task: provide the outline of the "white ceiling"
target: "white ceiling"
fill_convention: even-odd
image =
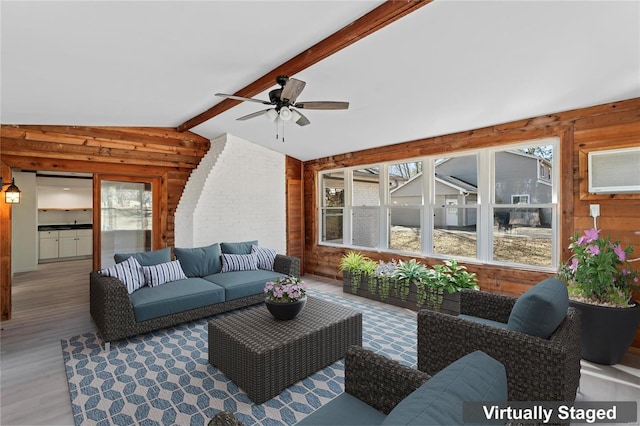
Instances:
[[[640,97],[640,1],[467,1],[437,0],[292,77],[308,82],[298,101],[325,100],[351,101],[348,111],[302,111],[313,122],[307,127],[285,124],[285,141],[275,140],[275,125],[262,116],[248,121],[235,121],[239,117],[267,107],[246,101],[191,130],[210,139],[227,132],[303,160],[477,128],[524,118],[632,98]],[[42,2],[1,1],[1,98],[0,120],[2,124],[34,124],[175,127],[222,100],[214,96],[215,92],[233,93],[381,4],[377,1],[214,1]],[[268,99],[266,92],[255,97]]]

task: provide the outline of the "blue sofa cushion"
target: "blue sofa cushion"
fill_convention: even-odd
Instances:
[[[131,294],[142,287],[145,286],[146,282],[143,272],[143,268],[135,258],[136,257],[130,257],[124,261],[105,269],[99,270],[98,273],[103,276],[114,277],[120,279],[125,285],[129,294]]]
[[[359,399],[347,393],[343,393],[338,396],[309,415],[296,424],[296,426],[303,425],[343,425],[347,426],[356,425],[378,425],[387,417],[382,413]]]
[[[185,311],[225,301],[225,289],[209,281],[199,278],[189,278],[181,280],[169,282],[154,288],[146,286],[136,291],[129,297],[133,306],[136,321],[139,322],[167,315]]]
[[[241,255],[235,254],[227,254],[223,253],[221,256],[222,260],[222,268],[221,272],[225,273],[235,271],[241,271],[258,270],[258,259],[256,255],[250,254],[245,254]]]
[[[220,243],[222,253],[229,254],[251,254],[251,249],[253,245],[258,245],[258,240],[252,240],[254,241],[238,242],[231,243],[227,242]]]
[[[468,401],[482,401],[507,402],[507,385],[506,370],[501,363],[481,351],[476,351],[459,359],[435,375],[424,384],[401,401],[388,415],[381,424],[386,425],[463,425],[463,402]]]
[[[266,282],[286,275],[272,271],[260,270],[252,270],[250,271],[237,271],[221,273],[210,275],[203,278],[220,286],[225,289],[225,300],[231,300],[256,294],[263,293]]]
[[[189,248],[174,248],[175,257],[179,260],[186,277],[202,277],[220,272],[222,267],[220,256],[220,245],[216,243],[205,247]]]
[[[534,286],[518,298],[511,312],[507,325],[508,329],[547,339],[551,336],[566,316],[568,307],[568,293],[566,284],[562,281],[556,278],[548,278]]]
[[[150,266],[171,261],[171,250],[169,246],[165,248],[153,251],[142,252],[132,253],[117,253],[113,256],[116,263],[120,263],[132,256],[139,262],[141,266]]]

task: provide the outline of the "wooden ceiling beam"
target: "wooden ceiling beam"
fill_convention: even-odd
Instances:
[[[344,27],[261,77],[235,93],[235,95],[245,97],[252,97],[268,89],[274,85],[275,78],[280,75],[293,75],[305,69],[384,27],[414,11],[430,3],[433,0],[413,0],[411,1],[387,1],[350,24]],[[229,99],[225,99],[207,110],[179,125],[176,129],[182,133],[216,116],[240,103],[241,101]]]

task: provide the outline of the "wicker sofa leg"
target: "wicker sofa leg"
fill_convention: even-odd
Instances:
[[[110,350],[110,343],[112,343],[108,341],[104,343],[104,348],[105,352],[109,352]]]

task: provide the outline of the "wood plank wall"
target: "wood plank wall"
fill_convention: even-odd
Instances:
[[[287,255],[297,257],[301,260],[301,274],[304,274],[304,217],[303,188],[302,174],[303,166],[302,161],[286,156],[286,201],[287,206],[286,213],[286,224]]]
[[[0,285],[0,314],[0,319],[5,320],[10,319],[11,309],[11,287],[3,284],[10,282],[12,274],[11,269],[11,211],[12,207],[4,202],[4,200],[0,200]],[[0,177],[3,183],[11,181],[11,170],[7,165],[0,161]]]
[[[555,136],[559,137],[561,142],[561,224],[561,259],[569,258],[568,245],[569,237],[577,230],[583,230],[593,225],[593,220],[589,215],[589,204],[600,203],[602,216],[598,222],[598,227],[611,236],[633,246],[635,257],[640,257],[640,195],[585,195],[586,165],[580,159],[588,149],[610,149],[628,146],[640,146],[640,98],[633,99],[532,118],[474,130],[397,144],[304,162],[305,238],[305,272],[341,280],[338,264],[346,249],[318,245],[317,173],[323,170],[389,161],[421,156],[441,154]],[[477,273],[483,290],[518,296],[536,283],[553,274],[523,269],[516,269],[468,263],[468,269]],[[403,258],[403,256],[363,251],[369,258],[385,260]],[[441,263],[438,259],[424,258],[423,262],[428,264]],[[632,345],[640,349],[640,331]]]
[[[174,129],[166,128],[65,126],[31,125],[2,125],[0,129],[0,159],[9,169],[88,172],[99,174],[160,178],[161,185],[160,204],[161,223],[159,247],[174,246],[174,214],[189,175],[210,148],[209,140],[190,132],[178,132]],[[0,285],[1,290],[10,292],[10,283],[4,277],[5,268],[3,263],[3,279]],[[3,299],[2,319],[6,319]]]

